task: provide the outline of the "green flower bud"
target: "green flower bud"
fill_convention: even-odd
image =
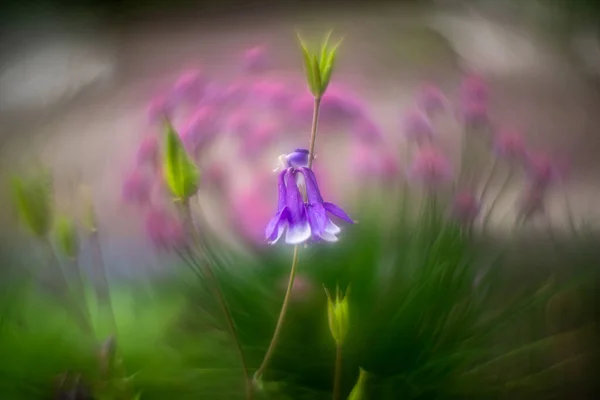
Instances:
[[[45,237],[51,228],[52,222],[52,193],[50,181],[47,174],[45,174],[37,177],[25,180],[17,177],[13,178],[12,184],[14,201],[17,208],[20,219],[29,230],[35,235],[39,237]]]
[[[316,98],[321,98],[325,93],[330,82],[336,56],[337,50],[342,40],[332,47],[329,46],[329,41],[331,34],[331,30],[324,40],[319,54],[313,54],[309,51],[307,46],[298,34],[298,37],[303,55],[303,60],[307,83],[311,94]]]
[[[337,345],[340,346],[343,344],[349,329],[349,310],[347,294],[342,296],[338,286],[336,289],[336,295],[335,299],[332,299],[328,291],[325,289],[328,300],[328,319],[330,331]]]
[[[60,217],[56,223],[54,232],[57,245],[61,252],[66,256],[70,258],[75,258],[77,255],[79,246],[77,233],[75,225],[71,219],[64,217]]]
[[[360,367],[359,377],[349,396],[346,400],[362,400],[366,399],[365,389],[367,377],[368,377],[368,373]]]
[[[165,152],[163,159],[163,168],[166,181],[171,192],[178,200],[185,200],[191,197],[197,192],[199,185],[200,172],[191,158],[186,151],[184,146],[179,136],[171,124],[167,122],[167,128]]]

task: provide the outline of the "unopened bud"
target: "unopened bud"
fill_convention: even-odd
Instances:
[[[340,346],[343,344],[349,329],[349,308],[347,298],[347,293],[343,296],[338,287],[336,290],[336,295],[335,299],[332,299],[328,291],[325,289],[328,300],[328,318],[330,331],[337,345]]]
[[[347,400],[362,400],[366,398],[366,394],[365,389],[368,374],[364,369],[360,368],[359,376],[357,381],[350,394]]]

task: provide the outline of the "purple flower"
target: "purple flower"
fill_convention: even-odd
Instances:
[[[469,192],[464,192],[457,194],[453,201],[451,213],[454,218],[463,224],[470,224],[476,219],[479,214],[481,210],[481,203],[473,193]]]
[[[168,96],[164,95],[156,95],[150,102],[148,109],[148,118],[151,123],[157,123],[162,122],[166,118],[171,118],[173,112],[175,108],[173,103]]]
[[[483,125],[487,125],[489,121],[488,110],[487,104],[482,101],[466,101],[462,102],[460,106],[459,117],[465,125],[475,127],[479,127]]]
[[[546,154],[529,152],[525,158],[525,167],[526,175],[529,181],[530,185],[540,190],[545,190],[548,186],[564,177],[566,173],[566,166],[559,163]]]
[[[447,103],[447,99],[441,90],[435,85],[428,83],[423,86],[420,91],[417,97],[417,101],[421,109],[422,109],[430,116],[445,109]]]
[[[153,209],[155,208],[149,210],[146,216],[146,232],[154,245],[160,250],[171,250],[183,246],[185,243],[185,230],[183,224],[169,213],[161,209]]]
[[[498,156],[512,160],[522,160],[525,156],[527,150],[525,140],[518,132],[511,130],[504,130],[495,135],[493,146],[493,150]]]
[[[300,244],[310,239],[334,242],[338,240],[337,235],[341,229],[330,220],[328,213],[333,215],[350,223],[355,223],[341,208],[332,203],[324,202],[317,183],[316,178],[312,170],[306,167],[297,168],[289,167],[280,173],[278,179],[278,209],[276,214],[269,223],[265,232],[267,241],[271,244],[275,243],[286,233],[285,241],[289,244]],[[298,186],[303,183],[306,190],[306,199],[304,199]]]
[[[437,149],[432,147],[427,147],[419,150],[412,163],[409,173],[412,178],[423,183],[427,186],[433,187],[449,182],[453,177],[451,164],[443,153]]]
[[[460,101],[463,103],[482,103],[487,104],[488,98],[488,88],[484,80],[480,75],[476,74],[470,74],[465,77],[461,83],[460,92]]]
[[[274,171],[284,170],[290,168],[295,168],[308,167],[309,155],[309,150],[300,148],[297,148],[292,153],[281,155],[278,159],[279,163],[278,168]]]
[[[181,132],[181,137],[187,150],[190,154],[195,155],[202,149],[205,144],[211,140],[217,133],[217,124],[216,111],[211,107],[207,106],[198,108],[194,114],[189,118],[185,127]]]
[[[136,159],[139,166],[149,164],[154,167],[158,165],[159,159],[159,148],[158,137],[154,135],[150,135],[152,136],[147,136],[143,139],[138,148],[136,156]]]
[[[414,140],[419,144],[432,140],[434,135],[434,129],[429,119],[425,113],[417,109],[413,109],[406,115],[403,121],[403,129],[405,134],[410,140]]]

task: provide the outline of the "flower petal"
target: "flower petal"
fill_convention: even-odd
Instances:
[[[313,235],[320,236],[324,233],[327,226],[328,219],[327,214],[325,209],[321,203],[312,204],[306,205],[306,210],[308,219],[311,229]]]
[[[276,243],[280,238],[288,225],[289,214],[288,209],[285,207],[278,212],[270,221],[267,226],[265,233],[266,240],[271,244]]]
[[[323,202],[323,205],[326,211],[337,217],[350,223],[354,223],[354,221],[349,217],[345,211],[338,206],[332,203],[328,202]]]
[[[278,211],[282,211],[285,206],[286,202],[286,194],[285,175],[286,171],[284,170],[279,174],[278,179]]]
[[[301,173],[305,178],[307,199],[309,204],[323,203],[323,199],[319,189],[317,181],[313,171],[307,167],[299,169]]]
[[[290,225],[289,224],[285,239],[286,243],[291,244],[300,244],[311,238],[311,229],[307,219],[306,218],[298,224]]]
[[[328,218],[327,224],[325,228],[325,232],[330,233],[328,234],[336,235],[341,232],[341,229],[335,224],[330,220]]]

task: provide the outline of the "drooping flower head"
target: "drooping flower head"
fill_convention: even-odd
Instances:
[[[453,201],[451,213],[452,217],[461,223],[467,225],[472,223],[476,219],[480,212],[481,208],[481,204],[478,198],[471,192],[465,191],[456,195]]]
[[[429,83],[422,86],[417,96],[417,102],[419,106],[427,115],[431,116],[445,109],[447,104],[447,100],[445,96],[441,90],[434,84]]]
[[[433,139],[434,133],[433,125],[425,113],[417,109],[413,109],[406,114],[403,120],[402,128],[404,133],[409,140],[414,141],[419,144],[422,144]]]
[[[355,223],[341,208],[334,204],[323,200],[313,171],[307,167],[297,167],[290,166],[279,173],[278,180],[278,211],[268,224],[265,232],[267,241],[272,244],[276,243],[285,233],[285,241],[289,244],[299,244],[312,239],[318,241],[322,240],[332,242],[338,241],[337,235],[341,229],[330,220],[328,213],[350,223]],[[308,151],[296,151],[294,156],[287,158],[288,165],[291,165],[295,157],[303,158],[304,153],[308,158]],[[305,199],[300,189],[301,184],[307,193]]]
[[[171,250],[183,246],[185,242],[185,230],[183,224],[171,214],[164,210],[152,208],[146,213],[146,232],[152,243],[160,250]]]
[[[452,180],[453,176],[451,164],[444,154],[439,150],[433,147],[428,146],[419,150],[414,159],[409,172],[411,178],[426,185],[431,188],[435,187],[441,184],[447,183]]]
[[[527,148],[524,137],[514,130],[504,130],[497,133],[494,138],[492,151],[498,156],[510,160],[514,160],[521,161],[526,156]]]

